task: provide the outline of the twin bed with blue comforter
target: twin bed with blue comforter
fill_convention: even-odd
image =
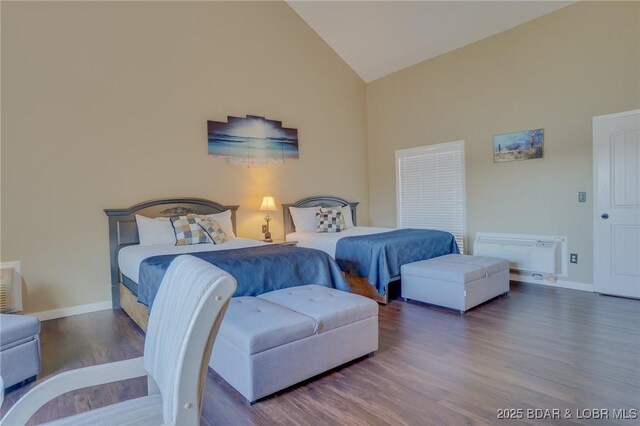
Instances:
[[[238,206],[221,204],[214,201],[197,198],[170,198],[142,202],[124,209],[105,209],[109,222],[109,243],[112,299],[114,308],[121,308],[145,331],[147,326],[149,309],[168,266],[176,256],[188,253],[205,260],[232,274],[238,282],[237,295],[254,295],[282,288],[312,284],[317,284],[348,291],[349,287],[334,259],[322,251],[297,248],[235,237],[236,225],[235,217]],[[180,246],[169,243],[164,232],[169,218],[186,215],[206,215],[221,214],[228,220],[225,230],[229,238],[217,246],[211,243]],[[153,223],[154,241],[167,240],[163,243],[141,244],[137,215],[161,221]]]
[[[310,284],[318,284],[349,292],[348,286],[339,267],[333,259],[322,251],[281,245],[264,245],[262,246],[241,248],[229,250],[194,252],[190,254],[216,266],[234,276],[238,284],[237,289],[233,296],[253,296],[279,289]],[[177,254],[170,254],[146,258],[140,263],[137,296],[139,302],[151,307],[165,272]]]

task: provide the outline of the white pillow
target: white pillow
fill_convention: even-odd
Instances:
[[[151,218],[139,215],[135,215],[136,223],[137,223],[140,245],[155,245],[159,244],[170,245],[176,245],[176,240],[175,233],[172,225],[170,219],[165,217]]]
[[[316,214],[320,212],[320,208],[318,207],[301,208],[295,207],[289,207],[289,210],[292,217],[296,232],[315,232],[317,224],[316,219]]]
[[[354,226],[352,215],[352,213],[350,205],[347,205],[342,207],[342,217],[344,218],[345,224],[345,229],[353,228]]]
[[[233,227],[231,219],[232,214],[230,209],[220,213],[207,215],[204,217],[208,220],[215,220],[219,225],[222,229],[226,235],[225,241],[231,240],[237,238],[233,231]]]

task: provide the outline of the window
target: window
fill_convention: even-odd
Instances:
[[[464,252],[465,193],[464,186],[464,141],[459,141],[396,151],[396,173],[398,228],[418,228],[435,229],[447,231],[453,234],[462,253]]]

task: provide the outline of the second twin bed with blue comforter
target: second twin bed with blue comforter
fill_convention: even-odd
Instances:
[[[400,278],[400,269],[402,265],[449,254],[459,254],[459,248],[453,235],[446,231],[423,229],[400,229],[354,226],[340,232],[332,233],[318,233],[314,231],[295,231],[287,235],[287,241],[297,241],[299,247],[316,248],[324,251],[334,257],[341,269],[348,274],[348,281],[353,283],[351,277],[363,277],[380,295],[385,296],[387,289],[387,284]]]
[[[368,278],[369,283],[376,287],[378,292],[384,296],[388,283],[399,278],[401,265],[449,254],[458,254],[459,250],[454,237],[451,233],[436,230],[418,229],[398,229],[390,231],[366,235],[350,236],[338,239],[336,246],[335,259],[343,271],[354,275]]]

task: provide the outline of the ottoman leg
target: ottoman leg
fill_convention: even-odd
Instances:
[[[34,375],[20,382],[10,386],[4,389],[4,392],[7,393],[19,388],[32,382],[36,380],[37,376],[38,375]]]

